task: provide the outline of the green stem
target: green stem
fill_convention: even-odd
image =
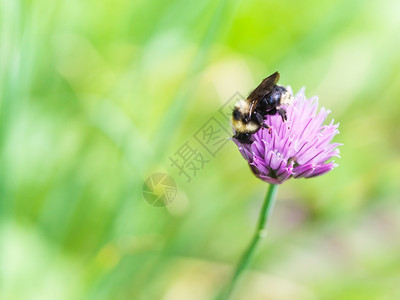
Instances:
[[[216,299],[223,300],[228,299],[232,292],[238,280],[243,272],[248,266],[254,254],[256,247],[260,240],[266,236],[266,225],[272,210],[276,194],[278,189],[278,185],[270,184],[262,207],[260,213],[259,217],[258,224],[256,231],[247,249],[244,253],[227,287],[223,293]]]

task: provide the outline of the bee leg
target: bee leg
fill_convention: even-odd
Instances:
[[[270,129],[270,126],[264,123],[262,125],[263,128]]]
[[[287,121],[287,119],[286,110],[282,108],[278,108],[277,111],[280,116],[281,116],[283,122]]]
[[[263,124],[264,120],[263,116],[259,113],[258,112],[254,112],[253,114],[255,118],[259,124]]]
[[[269,133],[271,133],[271,127],[264,123],[264,119],[263,115],[257,112],[256,111],[253,115],[257,121],[261,126],[261,127],[265,128],[269,130]]]
[[[273,108],[266,112],[266,115],[275,115],[277,111],[276,107]]]
[[[262,127],[268,129],[268,133],[271,134],[271,127],[268,125],[264,123],[263,122]]]

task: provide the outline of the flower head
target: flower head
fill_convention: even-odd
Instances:
[[[265,122],[271,129],[262,128],[253,135],[255,141],[250,144],[242,144],[237,140],[233,138],[243,156],[248,162],[254,174],[259,178],[267,182],[274,184],[280,184],[292,177],[297,178],[305,177],[308,178],[318,176],[324,174],[338,165],[332,161],[328,161],[334,156],[339,157],[339,143],[331,143],[334,136],[339,133],[338,128],[339,124],[333,124],[333,119],[327,126],[322,124],[330,111],[323,108],[318,112],[318,98],[314,97],[306,100],[303,87],[296,95],[292,105],[286,107],[287,118],[287,122],[283,122],[281,117],[277,114],[272,116],[268,115]],[[288,90],[292,93],[291,89]]]

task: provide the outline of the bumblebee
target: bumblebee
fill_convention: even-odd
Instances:
[[[293,101],[293,98],[289,91],[284,87],[276,84],[279,81],[280,75],[277,71],[275,73],[264,79],[256,89],[250,93],[246,100],[240,100],[235,106],[232,113],[231,122],[234,133],[234,137],[240,142],[245,144],[249,144],[253,142],[252,135],[262,128],[271,129],[268,125],[264,123],[267,115],[272,115],[279,114],[284,122],[287,120],[286,111],[282,106],[290,105]]]

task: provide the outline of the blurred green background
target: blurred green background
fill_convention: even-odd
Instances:
[[[225,285],[235,264],[252,236],[257,216],[267,185],[254,177],[233,142],[226,143],[215,156],[204,153],[208,161],[189,181],[169,161],[187,140],[200,151],[194,135],[212,116],[229,129],[218,110],[237,92],[245,95],[265,77],[278,69],[282,83],[296,91],[306,85],[306,96],[320,95],[320,105],[333,110],[330,116],[340,123],[340,133],[334,141],[343,143],[338,168],[320,178],[291,180],[280,187],[268,235],[233,299],[400,299],[400,155],[400,103],[400,2],[396,0],[346,1],[259,1],[98,1],[0,0],[0,299],[212,299]],[[168,172],[177,183],[178,191],[174,201],[165,208],[156,208],[145,202],[142,195],[143,181],[154,172]]]

